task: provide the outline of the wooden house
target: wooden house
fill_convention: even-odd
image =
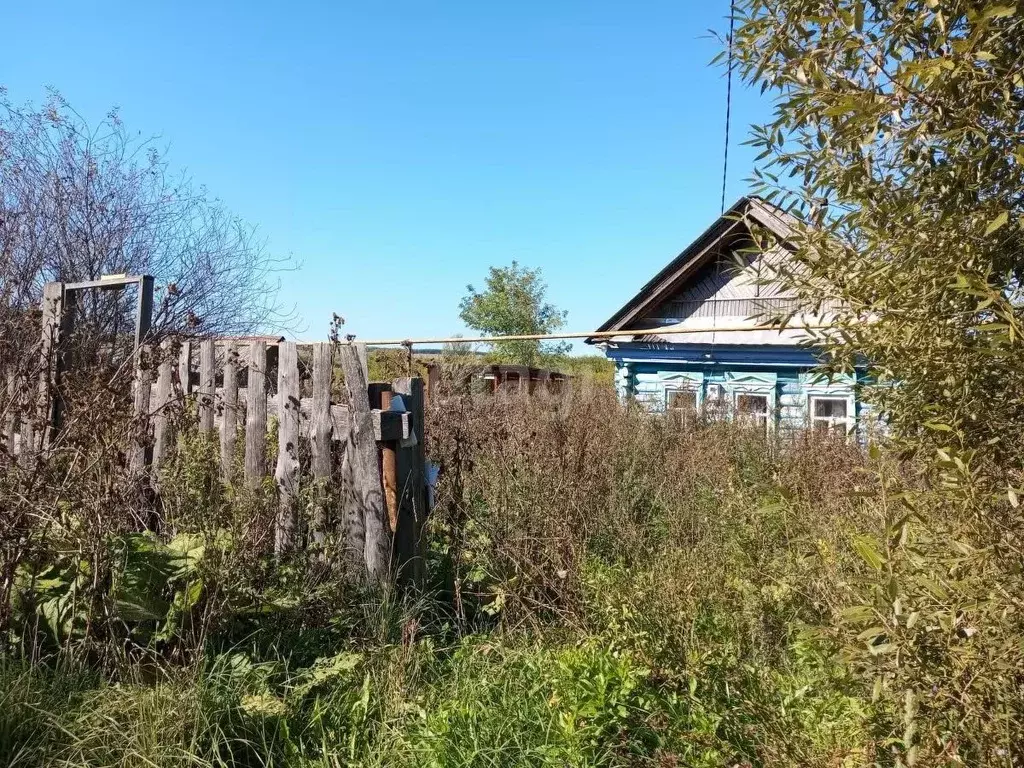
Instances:
[[[762,330],[767,315],[798,311],[796,298],[771,278],[773,267],[789,255],[793,220],[784,212],[761,199],[746,196],[737,202],[600,327],[600,331],[623,331],[612,338],[591,338],[616,365],[616,388],[623,399],[634,398],[653,411],[717,408],[763,424],[765,428],[810,426],[815,429],[851,431],[857,425],[860,407],[853,377],[828,380],[815,371],[820,352],[808,345],[808,332],[802,329]],[[752,248],[752,232],[771,232],[775,245],[762,253]],[[827,305],[817,315],[799,314],[797,321],[805,325],[829,325]],[[685,334],[634,334],[630,330],[671,329],[698,329]]]

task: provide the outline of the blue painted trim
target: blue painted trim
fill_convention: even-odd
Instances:
[[[728,346],[695,344],[618,344],[614,347],[606,348],[605,353],[608,358],[617,362],[632,362],[699,365],[710,366],[730,365],[814,367],[819,364],[820,351],[811,348],[767,345],[732,345]]]

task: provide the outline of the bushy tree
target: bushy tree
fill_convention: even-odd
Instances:
[[[761,150],[757,190],[792,212],[795,252],[781,276],[810,305],[839,301],[838,330],[818,335],[835,368],[849,370],[864,363],[874,382],[865,392],[880,410],[908,461],[879,474],[879,533],[854,542],[864,564],[864,578],[851,585],[847,603],[835,606],[845,656],[865,678],[879,726],[877,765],[1018,765],[1024,758],[1017,732],[1024,717],[1020,563],[1024,546],[1018,491],[1024,459],[1024,359],[1021,345],[1024,249],[1024,7],[982,0],[738,0],[736,52],[743,77],[777,96],[774,120],[754,128],[752,143]],[[922,468],[921,477],[908,483],[909,468]]]
[[[547,288],[541,277],[541,269],[529,269],[513,261],[509,267],[491,267],[487,276],[485,289],[479,292],[471,285],[467,286],[467,294],[460,303],[460,317],[467,326],[488,335],[532,335],[554,333],[564,326],[566,313],[546,300]],[[504,341],[493,344],[492,358],[497,362],[537,366],[543,359],[566,353],[570,345],[529,341]]]
[[[21,327],[29,311],[39,306],[43,282],[94,280],[107,273],[153,274],[157,284],[154,328],[179,333],[243,333],[286,322],[277,300],[275,272],[287,264],[268,253],[253,227],[243,222],[184,175],[173,172],[159,145],[128,130],[114,110],[98,123],[90,124],[56,93],[41,108],[11,104],[0,89],[0,305],[6,341],[25,336]],[[79,331],[91,327],[107,337],[126,325],[132,308],[128,297],[109,292],[92,292],[80,305]],[[38,327],[30,336],[38,341]]]
[[[737,63],[746,80],[778,95],[773,121],[755,128],[752,140],[765,162],[756,174],[760,192],[791,209],[804,227],[797,227],[796,265],[783,276],[810,303],[837,298],[848,309],[839,317],[844,333],[822,339],[841,368],[866,360],[879,385],[872,393],[896,433],[928,447],[947,444],[951,433],[961,436],[963,447],[996,459],[1024,457],[1024,442],[1007,437],[1024,429],[1024,365],[1020,364],[1021,277],[1024,266],[1024,10],[988,0],[742,0],[736,38]]]

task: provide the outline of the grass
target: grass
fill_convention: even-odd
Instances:
[[[833,682],[822,660],[794,652],[791,669],[755,671],[721,655],[698,654],[685,675],[680,670],[652,669],[640,648],[627,648],[611,637],[587,637],[568,642],[510,640],[473,634],[448,647],[377,647],[371,654],[342,652],[302,669],[288,669],[287,657],[255,662],[244,653],[214,657],[197,670],[179,670],[147,683],[102,681],[84,670],[57,678],[42,665],[4,668],[0,680],[23,708],[5,712],[5,757],[10,765],[109,766],[162,765],[416,765],[447,766],[675,764],[717,766],[768,750],[781,750],[778,759],[815,758],[830,751],[840,754],[859,735],[856,699],[809,689],[816,683]],[[752,695],[761,703],[761,711],[748,709]],[[790,733],[800,741],[783,745]]]

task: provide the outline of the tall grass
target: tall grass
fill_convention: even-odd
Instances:
[[[275,566],[251,523],[267,515],[260,502],[205,486],[197,466],[212,459],[200,447],[164,480],[171,534],[186,536],[217,519],[217,547],[207,546],[195,571],[204,595],[172,624],[139,625],[106,640],[120,650],[97,655],[95,643],[66,642],[43,658],[11,650],[0,665],[0,762],[28,766],[382,766],[641,765],[664,766],[840,766],[897,764],[903,753],[890,747],[900,717],[874,687],[875,674],[853,656],[843,613],[879,578],[855,545],[887,530],[877,493],[881,469],[849,441],[802,434],[767,437],[737,424],[698,420],[687,424],[622,407],[605,391],[583,391],[568,400],[449,397],[435,403],[428,427],[428,451],[443,469],[429,528],[430,582],[423,592],[362,593],[311,562]],[[988,737],[977,765],[1013,752],[1011,740]]]

